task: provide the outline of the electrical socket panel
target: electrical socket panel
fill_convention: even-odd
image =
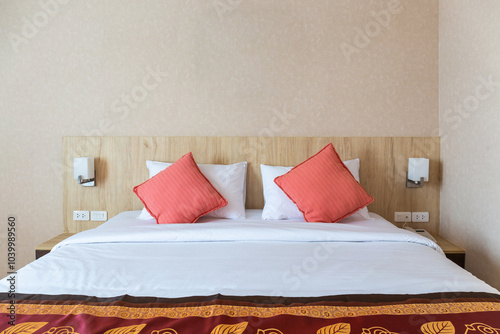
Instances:
[[[397,222],[403,222],[401,223],[411,222],[411,212],[395,212],[394,215],[394,221]]]
[[[91,211],[91,221],[106,221],[107,219],[107,211]]]
[[[429,222],[429,212],[412,212],[412,217],[411,221],[414,222],[421,222],[419,223]]]
[[[73,220],[78,221],[88,221],[89,219],[89,211],[73,211]]]

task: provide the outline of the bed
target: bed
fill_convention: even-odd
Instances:
[[[79,233],[58,244],[52,252],[18,271],[16,298],[16,323],[20,330],[15,332],[7,322],[0,328],[7,333],[240,333],[417,333],[451,333],[451,327],[458,333],[495,333],[484,328],[499,328],[500,298],[497,291],[448,260],[433,241],[406,230],[399,229],[376,214],[371,213],[372,220],[348,218],[338,224],[308,223],[298,220],[261,220],[261,210],[248,210],[246,219],[237,221],[215,218],[202,218],[198,224],[159,225],[154,222],[137,219],[140,211],[123,212],[97,228]],[[2,311],[8,310],[10,298],[2,292]],[[8,291],[10,284],[7,278],[0,282],[1,291]]]
[[[500,333],[500,295],[498,291],[447,259],[436,243],[418,234],[398,227],[365,207],[333,223],[311,221],[305,212],[299,217],[287,209],[269,212],[270,195],[265,176],[261,181],[266,201],[263,209],[248,209],[249,178],[245,175],[238,191],[230,194],[216,187],[232,205],[237,197],[240,204],[221,214],[222,207],[197,219],[195,224],[157,224],[161,217],[147,204],[120,212],[102,225],[80,232],[56,245],[51,252],[0,281],[1,333],[145,333],[149,334],[216,333],[254,333],[259,334],[314,333]],[[148,185],[171,167],[150,160]],[[356,184],[360,184],[359,164],[353,159],[342,163]],[[228,173],[213,173],[226,181]],[[152,171],[159,166],[164,169]]]

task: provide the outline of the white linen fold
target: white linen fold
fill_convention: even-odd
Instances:
[[[372,214],[375,219],[367,221],[362,219],[350,221],[346,220],[341,223],[311,223],[300,221],[251,219],[237,220],[231,220],[214,218],[210,219],[206,218],[195,224],[150,224],[136,219],[133,224],[116,224],[102,225],[98,228],[79,233],[57,244],[54,249],[60,248],[70,244],[121,243],[158,243],[181,242],[243,242],[247,241],[290,242],[406,242],[424,245],[432,248],[442,253],[438,245],[429,239],[412,232],[397,228],[378,215]],[[125,216],[130,213],[121,213]]]

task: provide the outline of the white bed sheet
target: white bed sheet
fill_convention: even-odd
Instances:
[[[139,210],[121,213],[96,229],[82,232],[56,245],[52,252],[19,270],[16,289],[17,293],[70,294],[109,297],[122,295],[168,297],[181,297],[218,294],[246,296],[253,295],[300,297],[346,294],[407,294],[468,291],[497,293],[499,292],[447,259],[435,243],[414,233],[399,229],[373,213],[373,220],[359,220],[349,218],[338,224],[308,223],[297,221],[261,221],[260,210],[248,210],[244,221],[210,218],[202,218],[198,224],[158,225],[152,221],[138,220]],[[7,291],[8,285],[5,279],[0,282],[0,291]]]

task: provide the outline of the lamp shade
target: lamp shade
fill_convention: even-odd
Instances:
[[[429,159],[423,158],[409,158],[408,167],[408,179],[417,182],[419,182],[423,176],[424,180],[424,181],[428,181],[429,173]]]
[[[94,157],[80,157],[78,158],[74,158],[74,179],[78,179],[79,175],[83,179],[93,179],[94,177]]]

